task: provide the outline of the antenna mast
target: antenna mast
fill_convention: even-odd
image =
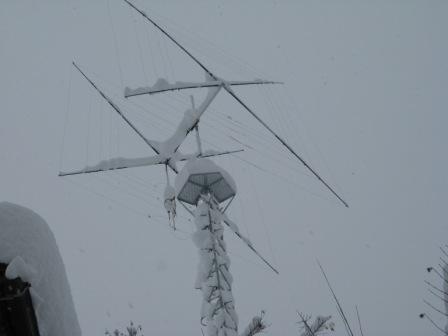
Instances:
[[[191,95],[191,108],[187,109],[174,134],[162,142],[148,139],[107,95],[73,61],[73,65],[88,82],[134,132],[142,139],[155,155],[137,158],[112,158],[81,169],[67,172],[59,172],[61,176],[95,173],[128,168],[165,164],[166,186],[164,194],[164,204],[169,217],[170,224],[175,230],[176,200],[194,217],[197,230],[192,237],[199,250],[200,260],[196,287],[202,291],[203,297],[201,316],[201,323],[206,323],[208,336],[238,336],[238,322],[232,292],[232,277],[230,273],[230,262],[224,240],[224,224],[273,271],[278,274],[277,270],[258,252],[249,240],[240,233],[238,227],[225,213],[236,194],[236,184],[228,173],[206,158],[235,153],[242,150],[231,150],[223,151],[203,150],[199,132],[199,120],[222,89],[239,103],[295,157],[341,202],[348,208],[348,205],[294,149],[237,96],[232,87],[236,86],[251,85],[282,84],[278,82],[258,79],[243,81],[227,81],[218,77],[144,12],[136,7],[128,0],[123,0],[150,22],[195,62],[201,68],[205,71],[205,81],[200,83],[183,82],[169,83],[164,79],[158,79],[154,86],[134,89],[126,88],[124,94],[126,98],[147,94],[151,95],[169,91],[203,88],[207,89],[207,95],[197,107]],[[178,149],[193,130],[196,134],[197,152],[189,154],[181,154]],[[262,321],[263,314],[255,317],[243,335],[252,335],[266,328]],[[176,174],[174,187],[170,183],[168,167]],[[187,161],[180,171],[177,167],[177,162]],[[187,204],[196,208],[191,210]]]

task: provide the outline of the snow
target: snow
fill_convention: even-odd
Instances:
[[[29,265],[24,261],[22,257],[16,256],[9,264],[6,270],[5,274],[6,278],[10,279],[14,279],[20,277],[24,281],[29,283],[37,276],[37,271],[33,267]]]
[[[248,81],[225,81],[221,79],[212,77],[206,72],[206,82],[199,83],[197,82],[191,82],[177,81],[174,83],[170,83],[166,78],[160,78],[156,80],[155,84],[151,86],[141,87],[134,89],[127,87],[125,88],[124,95],[125,97],[129,97],[138,95],[151,94],[167,91],[188,89],[197,88],[202,88],[224,86],[229,89],[233,85],[267,84],[275,84],[279,82],[268,81],[261,79],[256,79]]]
[[[183,118],[172,136],[166,140],[162,142],[155,141],[151,141],[151,145],[158,150],[160,154],[167,156],[171,156],[178,149],[189,133],[196,125],[199,121],[200,118],[205,111],[219,92],[222,87],[213,87],[208,89],[207,95],[203,101],[198,108],[194,109],[187,109],[184,113]]]
[[[227,152],[219,152],[210,150],[203,153],[199,150],[197,154],[182,154],[177,151],[187,136],[194,128],[198,123],[200,118],[219,92],[222,86],[216,86],[214,87],[209,87],[208,92],[204,100],[198,108],[187,109],[184,113],[183,117],[172,136],[165,141],[145,140],[158,154],[153,156],[138,158],[123,158],[121,157],[104,160],[95,165],[90,166],[86,166],[82,169],[69,172],[60,172],[60,176],[96,172],[125,168],[146,166],[166,163],[167,161],[172,168],[177,171],[176,166],[176,161],[182,161],[197,157],[204,157],[224,154]],[[151,89],[163,89],[171,85],[164,79],[159,79]],[[120,115],[131,125],[129,121],[124,116],[112,101],[109,101]],[[125,95],[130,92],[143,92],[144,88],[133,90],[126,88]],[[186,85],[192,83],[177,82],[176,84],[181,83]]]
[[[178,151],[177,151],[170,156],[159,154],[153,156],[149,156],[137,158],[126,158],[120,157],[103,160],[94,165],[86,166],[78,170],[68,171],[64,171],[59,173],[60,176],[88,173],[136,167],[141,167],[160,164],[165,164],[167,160],[175,161],[185,161],[197,158],[203,158],[207,157],[233,153],[242,150],[228,151],[205,150],[202,154],[197,153],[193,154],[184,154]]]
[[[222,216],[220,211],[209,198],[200,202],[195,211],[195,222],[197,230],[193,235],[193,240],[199,251],[199,260],[198,272],[195,287],[202,291],[201,319],[207,326],[207,336],[237,336],[238,324],[238,317],[235,311],[234,300],[232,292],[232,287],[233,279],[229,271],[230,265],[230,260],[227,254],[223,236]]]
[[[168,158],[172,158],[190,131],[192,131],[199,121],[200,118],[222,88],[222,81],[209,81],[211,80],[206,73],[206,82],[201,84],[202,83],[177,82],[174,84],[169,84],[167,80],[162,78],[158,79],[156,83],[151,87],[134,89],[125,88],[125,96],[155,92],[158,92],[170,89],[180,89],[190,87],[208,87],[208,92],[203,102],[196,108],[187,109],[184,113],[183,117],[172,136],[166,140],[161,142],[153,140],[149,141],[149,144],[158,151],[161,156]],[[170,164],[175,164],[171,161],[170,159]]]
[[[174,187],[167,183],[164,193],[164,206],[168,214],[169,221],[173,223],[173,228],[174,226],[174,221],[176,214],[175,190]]]
[[[78,322],[64,265],[54,237],[46,222],[39,215],[24,207],[6,202],[0,202],[0,262],[9,264],[6,271],[6,277],[12,279],[19,276],[31,284],[31,295],[39,326],[40,336],[58,336],[62,335],[79,336],[81,332]]]
[[[234,180],[228,172],[222,168],[218,166],[212,161],[210,159],[202,158],[194,158],[187,161],[187,162],[179,173],[176,177],[175,182],[176,195],[178,195],[187,181],[190,175],[195,174],[208,173],[215,172],[219,172],[234,191],[236,192],[237,190],[236,184]]]
[[[124,94],[126,98],[127,97],[146,94],[150,94],[157,93],[170,90],[178,90],[196,88],[205,88],[214,86],[218,86],[222,85],[222,81],[218,81],[212,80],[204,83],[188,82],[178,81],[174,83],[170,83],[164,78],[159,78],[153,86],[145,87],[141,87],[134,89],[127,87],[126,86]]]
[[[174,187],[168,184],[167,183],[164,193],[164,200],[170,200],[175,198],[175,192]]]
[[[104,160],[100,161],[97,165],[86,166],[81,169],[73,171],[67,172],[60,172],[61,177],[62,176],[70,174],[79,174],[84,173],[104,171],[132,167],[140,167],[144,166],[160,164],[165,162],[167,158],[161,155],[156,155],[152,156],[137,158],[125,158],[121,157]]]

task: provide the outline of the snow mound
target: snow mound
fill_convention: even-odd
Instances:
[[[78,336],[82,334],[79,326],[63,262],[53,234],[44,220],[36,213],[24,207],[6,202],[0,202],[0,262],[9,264],[5,275],[11,279],[19,277],[31,284],[31,294],[41,336],[59,336],[63,335]]]

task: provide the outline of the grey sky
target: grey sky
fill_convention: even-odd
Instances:
[[[356,304],[359,308],[367,335],[437,335],[436,331],[417,315],[426,309],[422,300],[429,297],[424,284],[426,266],[439,260],[438,246],[448,242],[446,215],[448,162],[446,158],[447,126],[448,48],[446,41],[448,5],[445,1],[312,2],[306,1],[192,1],[135,2],[161,21],[219,75],[239,79],[263,76],[287,82],[283,88],[242,89],[237,92],[281,133],[344,195],[351,207],[346,210],[281,149],[240,107],[222,93],[200,125],[206,144],[231,149],[242,146],[228,137],[232,135],[252,147],[238,157],[256,164],[266,172],[233,156],[216,160],[234,176],[240,191],[229,213],[265,256],[280,269],[280,277],[267,270],[242,244],[227,233],[241,330],[263,308],[271,325],[267,335],[294,335],[297,331],[295,310],[313,314],[334,314],[338,336],[345,333],[315,260],[319,257],[354,326]],[[84,335],[97,335],[133,320],[142,325],[147,334],[168,335],[178,334],[199,335],[199,293],[193,289],[198,253],[186,232],[170,233],[161,200],[164,183],[162,168],[138,169],[123,173],[62,179],[56,176],[60,169],[78,168],[102,158],[153,154],[123,124],[70,66],[75,59],[129,114],[149,137],[162,140],[175,126],[188,102],[188,95],[141,98],[128,102],[118,97],[124,86],[152,85],[159,74],[174,80],[202,80],[202,72],[120,1],[17,1],[5,0],[0,5],[0,161],[0,199],[31,207],[48,221],[60,245]],[[193,231],[184,213],[177,223],[182,231]],[[237,136],[231,119],[251,134]],[[235,57],[259,71],[250,71],[248,65],[235,64]],[[142,112],[136,104],[146,107],[151,112]],[[168,53],[171,61],[162,61]]]

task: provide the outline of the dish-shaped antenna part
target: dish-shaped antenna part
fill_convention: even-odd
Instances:
[[[178,200],[196,206],[200,198],[201,194],[212,194],[215,199],[220,203],[223,202],[236,195],[236,186],[232,177],[223,169],[219,167],[210,160],[208,159],[195,159],[187,163],[179,174],[177,175],[175,183]]]

